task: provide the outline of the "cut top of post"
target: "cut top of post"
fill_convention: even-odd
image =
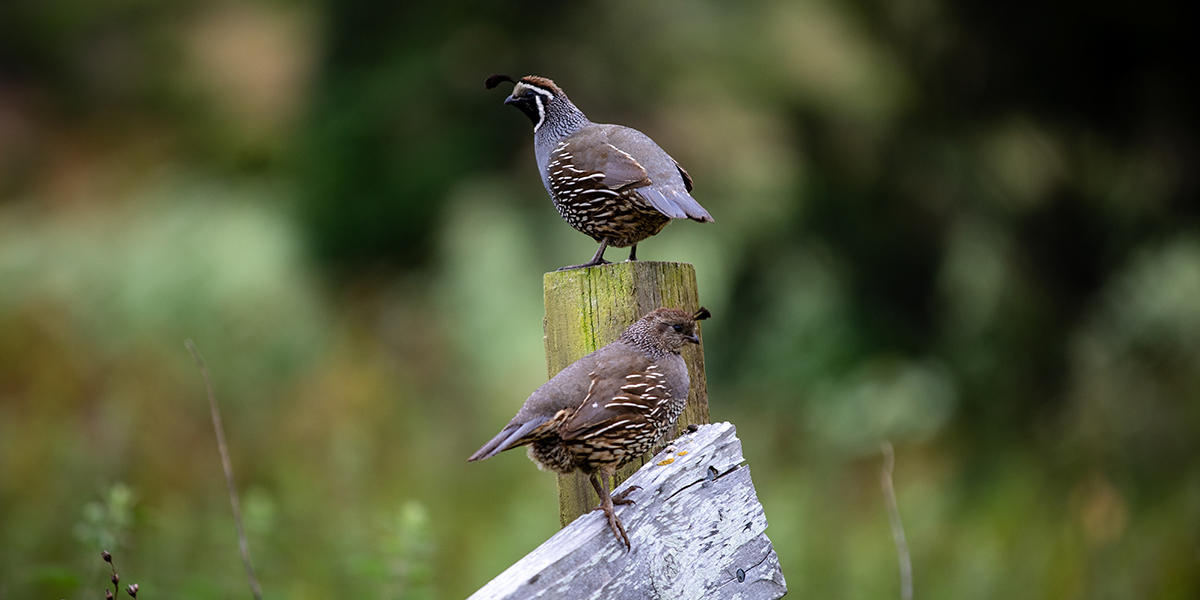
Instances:
[[[659,307],[680,308],[692,313],[700,306],[695,271],[691,263],[636,261],[546,273],[544,277],[545,310],[544,329],[548,376],[552,377],[564,368],[585,355],[617,339],[623,330],[647,313]],[[668,441],[690,424],[705,424],[709,420],[702,337],[702,346],[686,348],[683,353],[691,381],[687,405]],[[564,526],[596,505],[596,500],[585,477],[577,473],[559,477],[560,521]],[[638,460],[625,467],[617,476],[618,482],[636,470],[644,461]]]

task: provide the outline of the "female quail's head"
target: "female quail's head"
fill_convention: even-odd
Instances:
[[[669,308],[659,308],[649,313],[629,327],[621,336],[622,341],[632,344],[652,354],[674,353],[678,354],[687,343],[699,344],[700,340],[697,331],[697,322],[711,316],[706,308],[701,307],[696,313],[692,314],[679,309]]]

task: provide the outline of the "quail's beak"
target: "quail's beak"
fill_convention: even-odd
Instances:
[[[700,343],[700,339],[697,334],[693,334],[685,337],[686,340],[694,344],[698,344]]]
[[[509,95],[511,96],[506,97],[503,103],[506,105],[514,104],[520,101],[520,99],[514,96]]]

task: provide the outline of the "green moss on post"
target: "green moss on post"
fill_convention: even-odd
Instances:
[[[651,310],[663,306],[693,311],[700,306],[694,268],[688,263],[636,261],[549,273],[544,276],[545,311],[544,328],[548,373],[551,377],[579,358],[615,340],[626,327]],[[709,423],[707,392],[702,347],[690,347],[683,352],[691,378],[687,407],[677,423],[676,431],[666,439],[674,439],[687,425]],[[586,476],[576,473],[558,478],[561,525],[566,525],[598,503]],[[628,465],[618,473],[615,485],[633,473],[660,448],[655,448],[650,453]]]

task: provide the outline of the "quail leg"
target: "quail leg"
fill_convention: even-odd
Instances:
[[[636,261],[637,259],[636,254],[637,244],[633,244],[630,250],[630,255],[629,253],[628,261]]]
[[[576,265],[571,265],[558,268],[557,271],[562,271],[605,264],[609,264],[611,263],[603,258],[604,253],[608,245],[608,240],[606,239],[601,241],[598,249],[594,256],[587,262]]]
[[[626,545],[627,550],[631,550],[631,544],[629,538],[623,525],[615,514],[613,498],[610,496],[607,484],[607,472],[602,478],[596,473],[592,473],[589,478],[592,485],[600,498],[600,505],[595,510],[600,510],[605,513],[610,528],[619,541],[621,541]],[[622,500],[624,500],[624,494],[622,494]]]

